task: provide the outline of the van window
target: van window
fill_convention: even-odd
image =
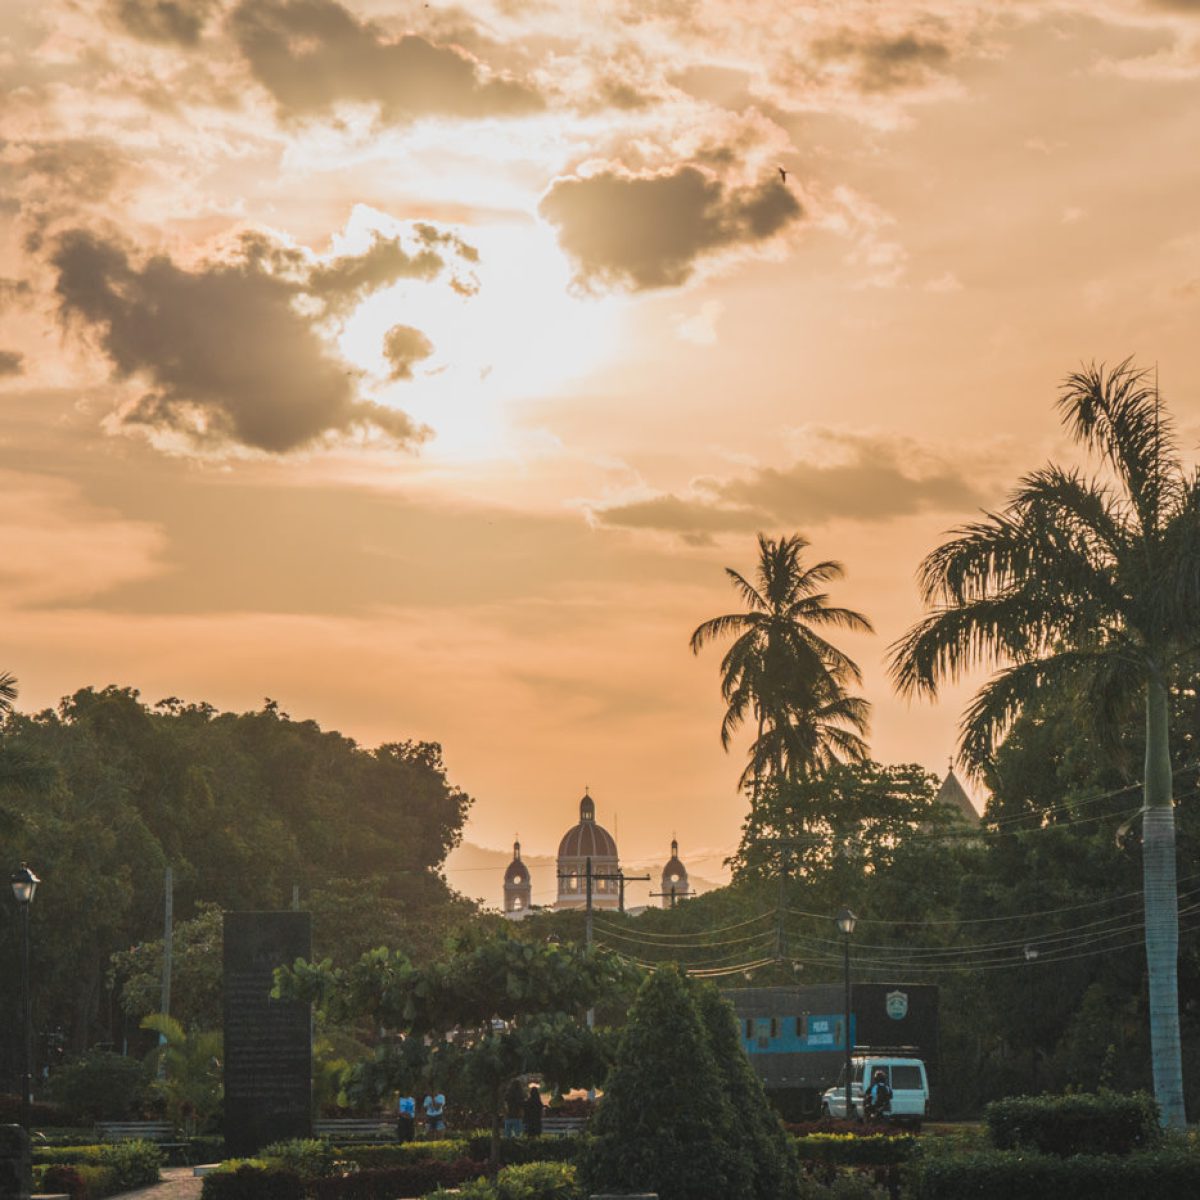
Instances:
[[[861,1061],[853,1063],[852,1083],[861,1083],[863,1078],[863,1071],[864,1065]]]
[[[891,1085],[894,1090],[923,1090],[922,1073],[920,1067],[913,1065],[896,1065],[891,1068],[892,1080]]]

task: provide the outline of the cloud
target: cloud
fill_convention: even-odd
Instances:
[[[20,352],[0,349],[0,377],[15,376],[24,373],[24,357]]]
[[[423,332],[413,327],[405,325],[397,325],[388,331],[384,340],[384,355],[390,366],[389,378],[393,380],[410,380],[413,376],[413,367],[415,363],[429,357],[434,351],[434,345]]]
[[[825,431],[817,439],[822,461],[799,460],[784,468],[762,467],[745,476],[727,479],[701,478],[694,480],[688,495],[663,494],[626,503],[590,507],[591,517],[603,525],[674,533],[691,543],[704,544],[716,533],[746,531],[780,525],[808,527],[838,519],[877,523],[925,511],[962,511],[980,507],[981,499],[967,475],[905,440]]]
[[[117,22],[128,32],[145,41],[175,43],[185,47],[197,44],[208,20],[217,7],[217,0],[113,0],[112,10]]]
[[[894,36],[843,29],[834,34],[814,41],[812,51],[823,61],[843,61],[852,63],[856,71],[856,83],[862,91],[870,93],[887,92],[924,83],[950,62],[951,54],[948,44],[934,38],[912,32]]]
[[[300,448],[328,435],[371,426],[403,444],[419,441],[425,433],[403,413],[357,397],[351,371],[330,353],[317,325],[366,293],[405,276],[428,278],[433,268],[433,228],[428,226],[412,256],[400,248],[397,239],[376,238],[360,256],[348,255],[315,265],[298,250],[278,245],[259,233],[244,236],[233,257],[185,269],[161,254],[138,265],[123,244],[77,229],[58,237],[52,256],[61,316],[93,329],[116,377],[147,379],[152,388],[120,415],[124,424],[177,435],[187,443],[218,447],[236,444],[278,454]],[[443,239],[452,249],[460,243],[450,234]]]
[[[774,176],[757,186],[731,187],[694,166],[682,166],[668,174],[633,176],[611,170],[588,176],[557,179],[541,202],[540,213],[557,227],[560,244],[576,264],[578,281],[585,285],[624,285],[636,291],[680,285],[690,277],[698,260],[719,250],[766,241],[802,215],[801,207],[792,191]]]
[[[328,115],[342,102],[376,105],[383,121],[400,124],[425,117],[475,118],[520,115],[541,109],[544,102],[538,92],[523,83],[505,79],[487,79],[476,60],[456,48],[438,46],[414,33],[390,40],[378,26],[360,21],[336,0],[242,0],[229,16],[229,28],[256,79],[271,93],[282,113],[298,117]]]

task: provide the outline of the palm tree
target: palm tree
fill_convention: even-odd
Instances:
[[[776,540],[758,534],[759,559],[755,584],[730,567],[725,571],[746,605],[747,611],[715,617],[701,624],[691,635],[690,646],[696,654],[711,640],[730,635],[735,637],[721,664],[721,690],[727,706],[721,727],[721,744],[727,751],[734,734],[748,716],[754,717],[757,731],[740,785],[752,783],[755,800],[763,777],[795,778],[841,759],[864,760],[867,751],[861,735],[867,730],[869,711],[867,701],[847,695],[846,684],[862,682],[857,664],[818,633],[816,627],[833,626],[860,632],[874,632],[867,618],[852,610],[831,606],[822,585],[843,575],[843,565],[831,560],[805,566],[801,556],[810,543],[798,534]]]
[[[961,749],[970,770],[981,771],[1016,716],[1048,688],[1075,686],[1094,699],[1097,721],[1112,723],[1130,697],[1141,695],[1146,732],[1143,822],[1144,907],[1154,1087],[1165,1124],[1184,1125],[1177,982],[1178,927],[1168,688],[1200,641],[1200,478],[1182,468],[1169,418],[1161,412],[1156,388],[1127,359],[1110,372],[1095,364],[1065,379],[1058,406],[1075,439],[1102,458],[1110,474],[1103,480],[1050,465],[1024,478],[1004,510],[960,529],[924,560],[918,577],[929,613],[891,648],[893,677],[901,693],[936,696],[939,683],[982,664],[998,669],[963,714]]]
[[[14,703],[18,694],[17,679],[8,672],[0,672],[0,717],[5,716],[13,710]]]

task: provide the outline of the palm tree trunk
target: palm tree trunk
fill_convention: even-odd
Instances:
[[[1175,833],[1169,741],[1169,717],[1167,687],[1156,671],[1148,678],[1146,696],[1146,753],[1144,781],[1143,846],[1144,905],[1153,1083],[1164,1126],[1172,1128],[1185,1128],[1177,979],[1178,933]]]

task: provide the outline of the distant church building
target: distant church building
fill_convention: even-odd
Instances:
[[[619,907],[619,881],[614,878],[597,878],[597,876],[616,876],[619,872],[618,850],[614,837],[596,822],[594,801],[586,791],[579,804],[579,822],[564,834],[559,845],[557,859],[558,890],[554,909],[561,910],[581,908],[586,905],[586,885],[587,859],[591,859],[593,909],[614,910]]]
[[[975,808],[951,767],[941,784],[934,803],[944,806],[973,826],[980,826],[980,818]]]
[[[514,844],[514,857],[504,874],[504,910],[506,915],[525,914],[531,909],[531,875],[521,858],[521,849],[519,839]]]
[[[662,869],[660,894],[663,908],[672,908],[677,903],[690,895],[687,871],[679,857],[677,840],[673,838],[671,844],[671,857]]]

